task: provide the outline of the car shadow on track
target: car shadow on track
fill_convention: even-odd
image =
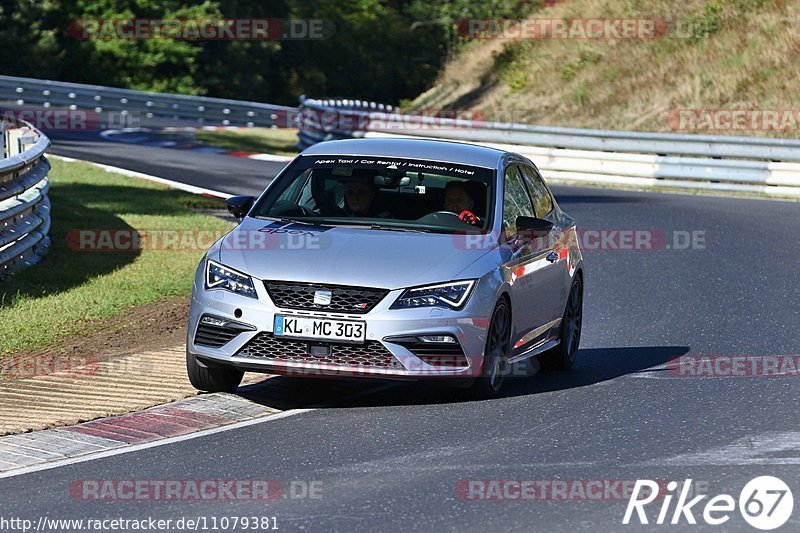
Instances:
[[[464,390],[441,383],[433,384],[413,382],[324,378],[290,378],[279,376],[252,385],[239,388],[237,394],[254,402],[281,410],[301,408],[332,408],[443,404],[470,401]],[[635,373],[665,371],[654,368],[689,352],[689,347],[671,346],[655,347],[629,347],[581,349],[577,361],[571,372],[540,372],[534,376],[508,379],[504,387],[502,397],[510,397],[536,394],[587,386]]]
[[[548,392],[586,386],[610,380],[627,375],[645,372],[661,372],[665,370],[653,368],[662,365],[671,359],[689,353],[690,347],[665,346],[661,347],[629,347],[580,349],[573,370],[562,372],[542,372],[529,380],[512,380],[504,390],[504,396]]]

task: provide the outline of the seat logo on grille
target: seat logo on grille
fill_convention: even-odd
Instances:
[[[330,305],[332,296],[332,292],[329,290],[316,290],[314,296],[313,303],[317,305]]]

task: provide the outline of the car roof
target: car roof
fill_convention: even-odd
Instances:
[[[490,168],[495,169],[502,158],[507,152],[500,150],[472,144],[440,140],[397,138],[371,138],[369,139],[352,139],[328,141],[315,144],[303,151],[301,155],[313,155],[388,156],[447,162]]]

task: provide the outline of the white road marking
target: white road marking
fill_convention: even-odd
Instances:
[[[724,445],[697,452],[682,454],[668,458],[653,461],[647,464],[654,464],[666,466],[740,465],[800,465],[800,432],[791,431],[789,432],[773,432],[741,438],[729,444]]]
[[[113,173],[145,180],[165,185],[169,187],[191,193],[226,199],[232,196],[231,194],[186,184],[171,180],[105,164],[48,154],[48,158],[60,160],[67,162],[82,162]]]
[[[283,156],[265,153],[260,153],[258,154],[251,155],[247,157],[251,159],[266,161],[283,162],[289,162],[294,158],[287,156]]]

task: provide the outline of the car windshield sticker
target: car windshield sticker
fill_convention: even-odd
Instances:
[[[333,166],[332,174],[336,176],[351,176],[354,168],[363,168],[384,169],[397,171],[443,173],[468,177],[476,175],[476,168],[465,165],[442,162],[395,159],[372,157],[350,158],[334,157],[312,159],[307,165],[311,167],[318,167],[329,168]]]

